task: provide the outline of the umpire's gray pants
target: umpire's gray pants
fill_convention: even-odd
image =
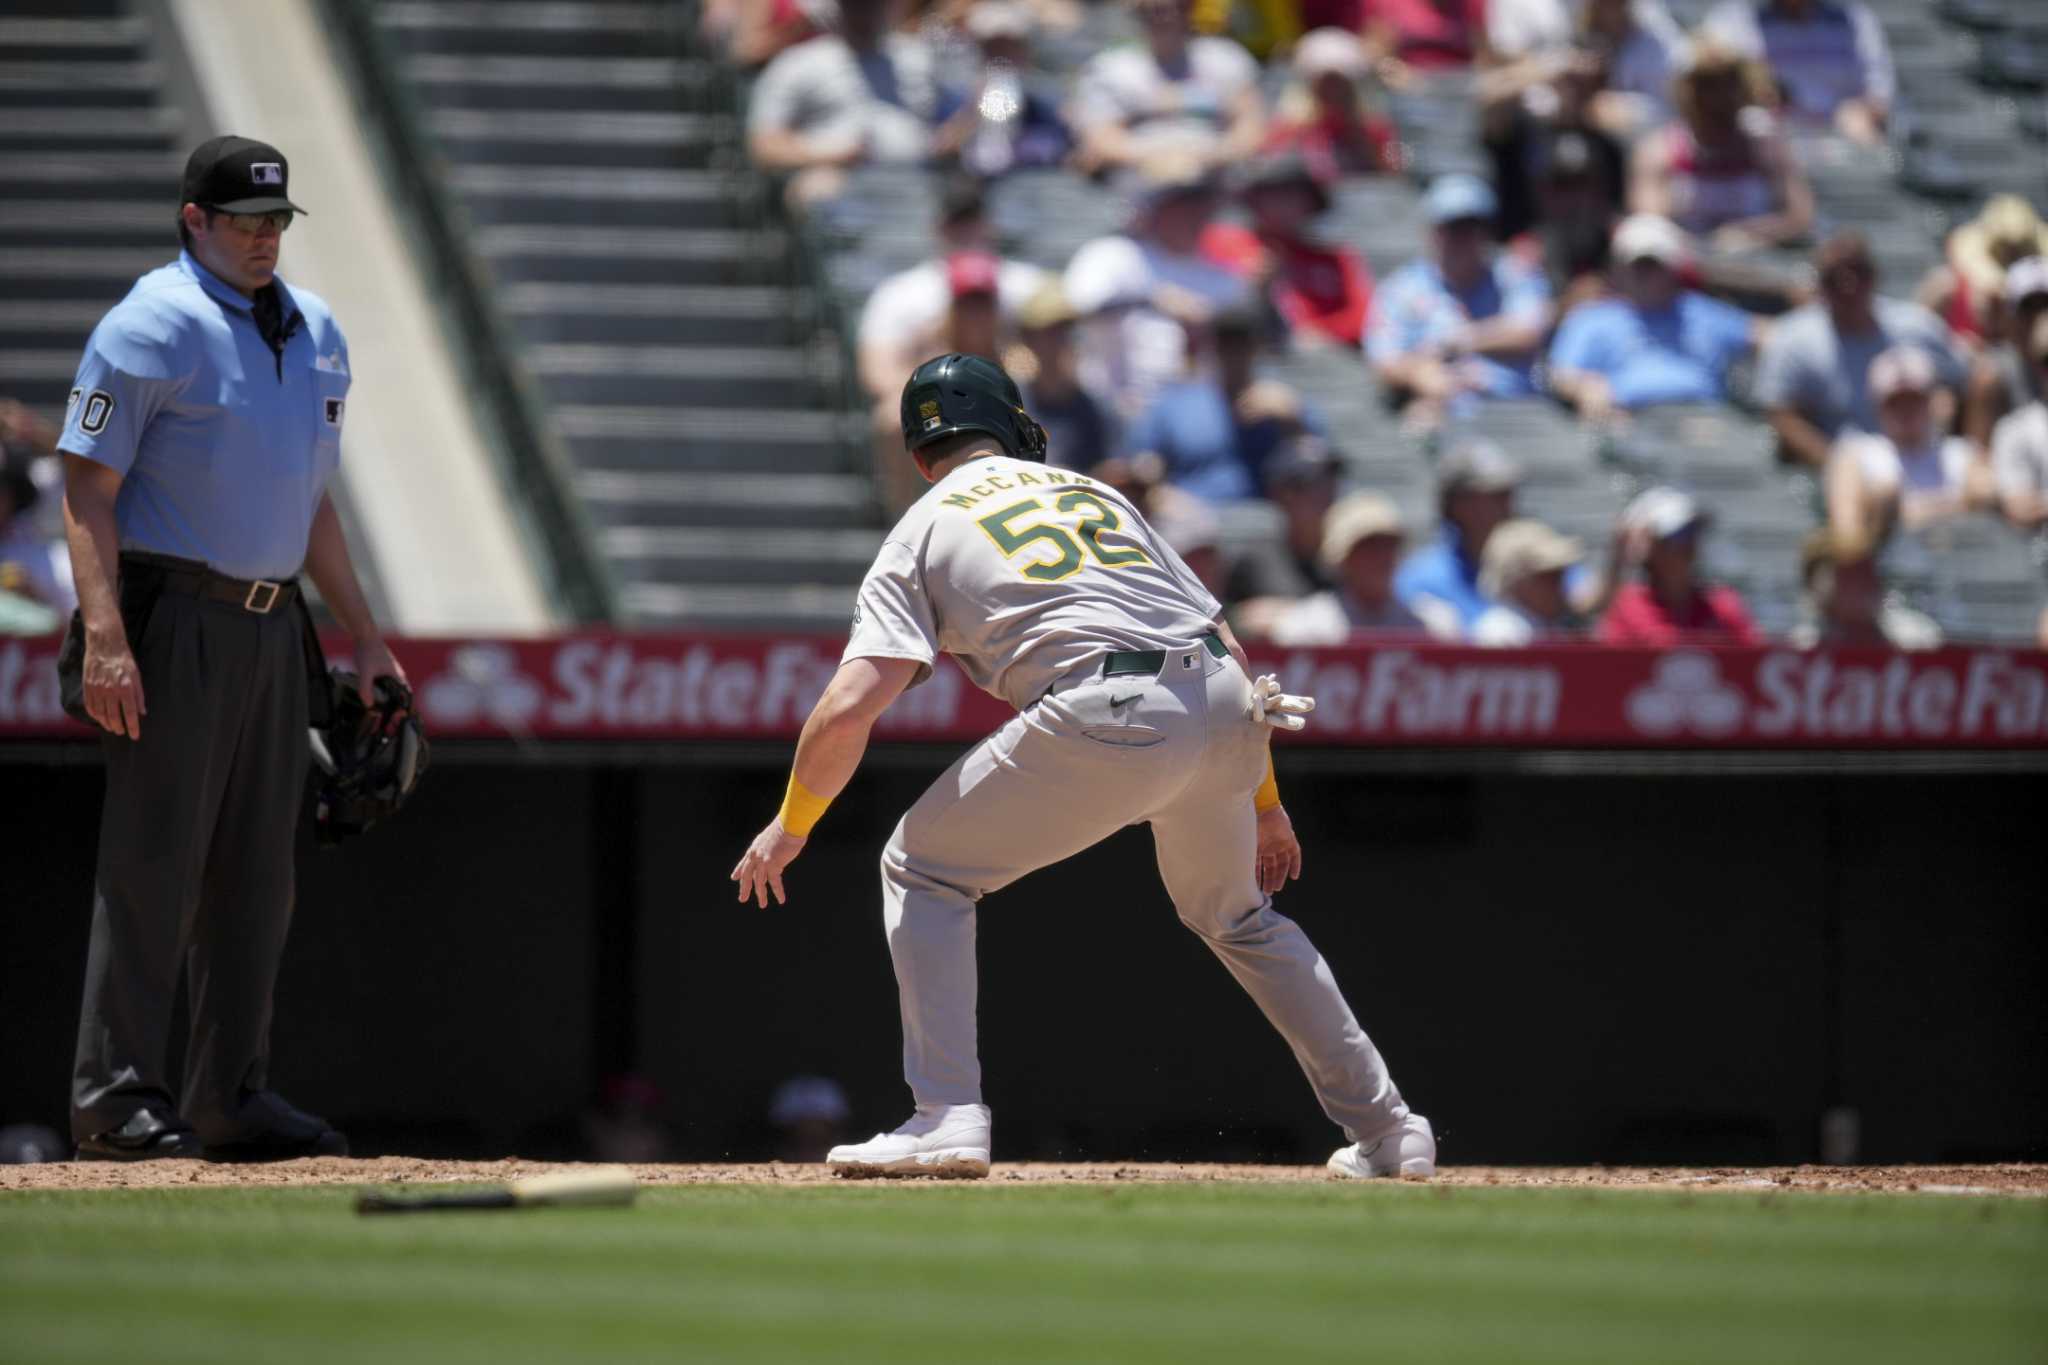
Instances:
[[[1254,793],[1266,770],[1266,735],[1248,715],[1248,681],[1239,666],[1198,646],[1171,651],[1159,678],[1085,676],[1055,690],[960,758],[903,817],[883,854],[884,920],[899,985],[906,1079],[918,1103],[978,1104],[982,1098],[976,1023],[975,903],[982,895],[1079,852],[1128,824],[1151,823],[1162,877],[1182,922],[1206,942],[1287,1040],[1328,1115],[1355,1141],[1371,1141],[1396,1129],[1408,1111],[1375,1047],[1357,1022],[1320,955],[1297,924],[1276,912],[1257,884]]]
[[[139,628],[130,622],[147,708],[138,741],[102,734],[108,772],[99,841],[94,909],[72,1090],[72,1129],[79,1139],[120,1126],[142,1106],[182,1113],[208,1144],[254,1135],[242,1116],[244,1094],[266,1088],[273,990],[294,899],[293,839],[308,767],[306,664],[298,612],[283,608],[258,616],[235,605],[165,592]],[[181,966],[186,977],[190,1028],[182,1086],[173,1088],[165,1074],[169,1024]]]

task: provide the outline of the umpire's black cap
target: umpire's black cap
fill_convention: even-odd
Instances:
[[[278,211],[307,212],[286,197],[290,166],[282,153],[269,144],[236,136],[223,136],[206,141],[193,151],[185,167],[180,202],[236,213],[261,213]]]

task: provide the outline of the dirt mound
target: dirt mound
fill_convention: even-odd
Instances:
[[[1446,1167],[1434,1182],[1443,1187],[1509,1186],[1681,1190],[1941,1193],[2048,1196],[2048,1164],[1981,1164],[1941,1166],[1708,1168],[1621,1167]],[[513,1159],[485,1162],[386,1157],[365,1159],[324,1158],[255,1166],[216,1165],[198,1161],[0,1166],[0,1191],[339,1185],[502,1181],[562,1168],[560,1164]],[[990,1185],[1045,1182],[1297,1182],[1327,1179],[1321,1166],[1216,1165],[1165,1163],[998,1163]],[[821,1164],[645,1164],[632,1169],[646,1185],[745,1183],[770,1185],[820,1183],[834,1179]]]

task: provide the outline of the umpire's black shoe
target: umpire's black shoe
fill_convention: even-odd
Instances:
[[[350,1150],[346,1136],[338,1130],[327,1127],[311,1133],[268,1133],[205,1146],[203,1154],[206,1161],[222,1163],[249,1163],[272,1162],[323,1156],[347,1157]]]
[[[84,1139],[78,1145],[76,1160],[81,1161],[133,1161],[201,1157],[202,1145],[197,1134],[179,1118],[141,1109],[121,1126]]]
[[[226,1141],[205,1144],[204,1159],[216,1162],[270,1162],[312,1157],[350,1155],[346,1137],[321,1118],[301,1111],[270,1090],[244,1093],[239,1119],[246,1127],[240,1136]]]

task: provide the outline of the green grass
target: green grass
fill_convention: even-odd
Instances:
[[[645,1191],[637,1208],[357,1219],[344,1189],[15,1193],[0,1197],[0,1361],[319,1362],[820,1361],[1085,1361],[1720,1362],[2043,1362],[2048,1347],[2048,1202],[1951,1197],[1845,1197],[1315,1185],[1046,1186],[677,1186]]]

